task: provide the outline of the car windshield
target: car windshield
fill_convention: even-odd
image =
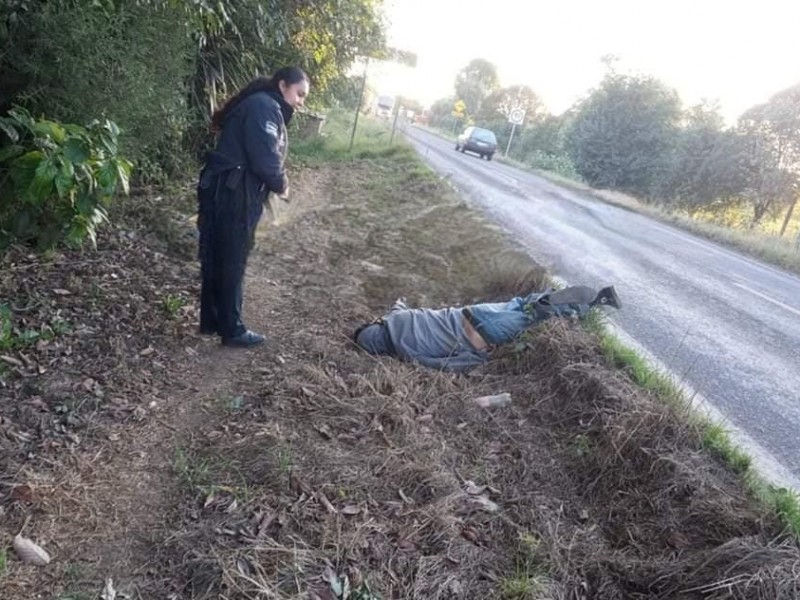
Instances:
[[[491,143],[496,143],[496,139],[494,133],[488,130],[484,129],[477,128],[472,132],[472,136],[475,140]]]

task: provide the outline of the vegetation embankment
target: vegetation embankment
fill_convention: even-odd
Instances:
[[[680,403],[663,403],[658,385],[641,386],[643,372],[576,323],[552,323],[500,352],[487,367],[465,378],[359,353],[348,340],[353,326],[380,313],[398,295],[424,307],[502,297],[543,283],[526,254],[475,213],[401,145],[389,147],[384,133],[357,141],[354,158],[335,151],[348,139],[333,132],[327,140],[296,148],[294,200],[263,227],[251,265],[247,291],[248,323],[272,335],[273,347],[249,352],[232,351],[196,337],[193,272],[143,229],[118,227],[98,237],[98,252],[110,252],[120,239],[139,246],[96,265],[96,310],[89,312],[91,288],[74,279],[42,284],[72,324],[42,344],[7,351],[22,365],[4,390],[5,457],[2,505],[14,533],[30,518],[25,533],[51,551],[56,559],[42,572],[8,557],[2,584],[5,598],[26,598],[39,593],[62,599],[95,597],[109,576],[118,591],[146,596],[167,591],[186,598],[296,598],[570,597],[793,598],[797,593],[798,544],[774,509],[751,496],[737,471],[708,451],[708,428],[691,420]],[[88,267],[80,257],[55,253],[50,276],[67,277]],[[145,284],[128,270],[145,258],[166,268]],[[474,398],[509,391],[512,404],[492,411],[478,407]],[[106,376],[104,341],[114,341],[116,369]],[[20,270],[4,269],[6,287],[20,284]],[[47,367],[57,357],[67,365],[57,380]],[[15,266],[33,269],[37,260],[16,254]],[[135,215],[147,215],[158,203],[151,197]],[[174,231],[186,230],[187,222],[176,217]],[[184,307],[165,298],[186,296]],[[93,354],[76,344],[95,344]]]
[[[78,600],[100,597],[250,598],[571,597],[794,598],[798,593],[797,505],[791,494],[774,494],[759,502],[747,489],[747,464],[717,430],[691,421],[680,403],[663,403],[652,386],[640,388],[642,369],[574,323],[549,324],[466,378],[363,355],[348,342],[353,326],[380,313],[397,295],[426,306],[505,296],[540,284],[542,276],[520,249],[474,213],[400,145],[389,147],[385,130],[359,138],[353,154],[343,153],[349,139],[333,115],[329,137],[292,145],[292,204],[279,204],[259,238],[248,272],[247,324],[272,336],[270,347],[235,352],[197,334],[197,270],[194,263],[193,186],[147,187],[152,181],[187,181],[185,170],[209,143],[206,121],[213,107],[254,73],[297,62],[311,73],[321,106],[345,100],[359,105],[346,72],[356,56],[383,50],[377,4],[368,0],[264,8],[262,2],[16,2],[1,2],[0,183],[0,514],[0,596],[14,600],[35,597]],[[11,548],[19,532],[51,553],[48,566],[26,565]],[[475,397],[509,391],[512,405],[491,412],[476,406]],[[131,197],[112,202],[130,176],[134,164]]]
[[[292,316],[283,350],[304,355],[304,361],[288,359],[279,374],[268,368],[263,381],[241,378],[236,411],[220,404],[219,419],[228,421],[230,434],[219,434],[220,425],[199,433],[186,455],[204,476],[186,489],[186,506],[220,503],[190,527],[178,547],[196,550],[192,573],[215,575],[191,580],[196,590],[236,589],[243,598],[260,592],[288,598],[310,589],[320,597],[345,597],[337,592],[349,585],[352,597],[567,597],[578,592],[588,597],[791,597],[798,592],[793,575],[800,553],[786,525],[797,527],[797,513],[783,513],[753,497],[742,482],[747,459],[731,467],[722,458],[725,436],[692,419],[669,385],[657,385],[635,358],[573,324],[550,324],[516,346],[504,349],[487,368],[469,377],[443,374],[358,353],[347,341],[353,326],[381,312],[396,296],[405,295],[413,305],[434,305],[502,297],[542,283],[525,254],[474,213],[402,147],[358,148],[356,161],[328,153],[337,140],[313,148],[315,175],[325,191],[315,206],[264,238],[263,277],[293,283]],[[475,397],[510,391],[513,405],[493,412],[476,407]],[[245,532],[236,537],[220,535],[219,531]]]

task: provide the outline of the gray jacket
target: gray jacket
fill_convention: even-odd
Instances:
[[[446,371],[466,371],[488,361],[488,352],[474,349],[467,337],[463,325],[463,316],[460,308],[428,309],[409,309],[397,304],[383,318],[398,357],[403,360],[417,362],[425,366]]]

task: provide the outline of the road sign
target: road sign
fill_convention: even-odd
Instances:
[[[520,125],[523,123],[525,115],[525,110],[520,108],[516,108],[511,110],[509,114],[509,123],[516,125]]]

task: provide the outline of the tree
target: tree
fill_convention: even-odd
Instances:
[[[746,195],[754,210],[753,219],[756,224],[767,213],[785,204],[789,205],[780,231],[783,236],[794,210],[800,190],[800,83],[775,94],[767,103],[755,106],[744,113],[739,121],[738,128],[744,139],[747,152],[748,190]]]
[[[670,154],[675,144],[681,111],[680,102],[676,92],[653,78],[644,76],[619,75],[612,72],[607,75],[599,87],[595,90],[578,106],[574,122],[568,137],[568,147],[576,170],[589,184],[623,190],[649,197],[653,195],[669,168]]]
[[[545,112],[543,104],[538,96],[530,87],[523,85],[516,85],[496,90],[488,95],[484,100],[480,109],[475,118],[479,121],[491,122],[497,121],[498,117],[507,122],[512,110],[520,108],[526,112],[526,123],[530,123],[538,119]]]
[[[309,103],[321,103],[328,99],[330,85],[345,73],[357,55],[374,55],[384,49],[384,34],[380,0],[195,0],[84,0],[0,0],[0,112],[17,103],[35,112],[71,122],[87,122],[104,114],[118,122],[122,131],[121,142],[127,154],[152,166],[188,154],[179,146],[182,136],[195,151],[208,142],[207,124],[211,113],[226,97],[256,75],[265,75],[284,65],[299,65],[307,71],[315,87]]]
[[[684,114],[684,125],[678,133],[669,175],[663,181],[660,197],[673,200],[690,209],[707,206],[713,203],[731,202],[742,194],[745,184],[742,162],[743,155],[740,137],[734,131],[726,130],[717,105],[704,102],[688,109]]]
[[[6,112],[13,104],[23,105],[37,116],[45,114],[50,118],[68,122],[85,123],[106,116],[115,121],[121,129],[120,141],[123,153],[133,158],[182,156],[178,146],[187,117],[186,97],[187,83],[193,71],[192,53],[193,45],[181,10],[170,5],[151,6],[140,3],[76,2],[68,0],[54,0],[46,2],[17,2],[12,13],[9,1],[3,2],[0,20],[5,27],[0,37],[1,73],[0,111]]]
[[[495,65],[484,59],[475,58],[457,74],[455,82],[455,93],[457,98],[464,101],[468,115],[476,115],[480,110],[484,99],[499,88],[499,79]]]
[[[438,100],[433,103],[429,110],[430,119],[429,121],[432,126],[441,128],[453,126],[454,118],[452,114],[454,107],[455,99],[452,97],[446,97]]]

